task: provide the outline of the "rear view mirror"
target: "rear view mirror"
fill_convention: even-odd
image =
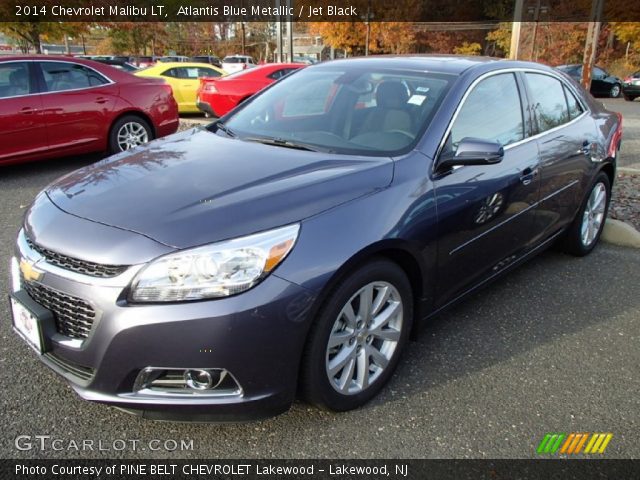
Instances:
[[[462,139],[453,153],[445,153],[440,156],[437,167],[438,171],[446,171],[455,166],[480,165],[489,165],[499,163],[502,159],[504,155],[504,149],[500,143],[469,137]]]

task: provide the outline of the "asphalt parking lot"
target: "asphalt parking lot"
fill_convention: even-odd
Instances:
[[[550,250],[431,322],[409,346],[396,374],[383,393],[363,409],[343,414],[326,413],[298,402],[288,413],[264,422],[232,425],[160,423],[140,419],[114,409],[81,401],[61,379],[40,364],[35,355],[11,330],[8,302],[0,302],[0,377],[2,393],[0,458],[287,458],[509,458],[536,457],[536,447],[547,432],[613,432],[605,458],[640,458],[640,312],[640,251],[601,244],[589,257],[577,259]],[[0,171],[0,290],[8,291],[8,262],[25,208],[46,184],[65,173],[96,160],[92,157],[10,167]],[[608,105],[625,113],[624,147],[620,163],[631,167],[640,162],[640,104],[606,100]],[[17,436],[51,435],[62,450],[41,449],[35,439],[31,450],[17,450],[15,442]],[[193,449],[169,451],[149,449],[150,440],[192,441]],[[94,450],[72,448],[84,440],[93,440]],[[128,443],[124,451],[113,448],[120,439]]]

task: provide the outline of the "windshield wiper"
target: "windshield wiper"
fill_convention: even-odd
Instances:
[[[218,121],[215,125],[217,129],[222,131],[228,136],[233,138],[236,137],[236,134],[223,123]]]
[[[330,153],[332,150],[318,148],[316,146],[303,143],[294,142],[290,140],[286,140],[281,138],[255,137],[244,137],[243,140],[261,143],[263,144],[276,146],[295,149],[309,151]]]

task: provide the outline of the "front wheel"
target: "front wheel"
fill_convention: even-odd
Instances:
[[[591,252],[598,242],[605,224],[607,214],[609,205],[611,188],[609,178],[604,172],[600,172],[592,185],[588,195],[584,201],[567,234],[564,247],[567,252],[577,256],[584,256]]]
[[[365,265],[346,278],[333,290],[319,314],[311,330],[302,362],[302,391],[307,401],[321,407],[337,411],[344,411],[360,407],[378,393],[393,374],[410,331],[413,318],[413,298],[410,283],[405,273],[397,264],[385,259],[379,259]]]
[[[135,115],[125,115],[114,123],[111,129],[109,137],[109,152],[113,154],[122,152],[151,141],[153,138],[153,132],[147,121]]]

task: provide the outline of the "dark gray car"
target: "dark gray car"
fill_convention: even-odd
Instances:
[[[374,396],[391,376],[412,330],[430,317],[556,242],[575,255],[587,255],[595,246],[604,225],[621,137],[621,118],[603,108],[568,77],[543,65],[478,58],[438,57],[367,57],[313,65],[273,85],[208,127],[186,131],[115,156],[61,178],[38,195],[25,218],[12,262],[14,327],[46,364],[64,377],[83,398],[114,405],[154,418],[228,420],[264,417],[288,410],[298,390],[311,403],[335,410],[356,408]]]

